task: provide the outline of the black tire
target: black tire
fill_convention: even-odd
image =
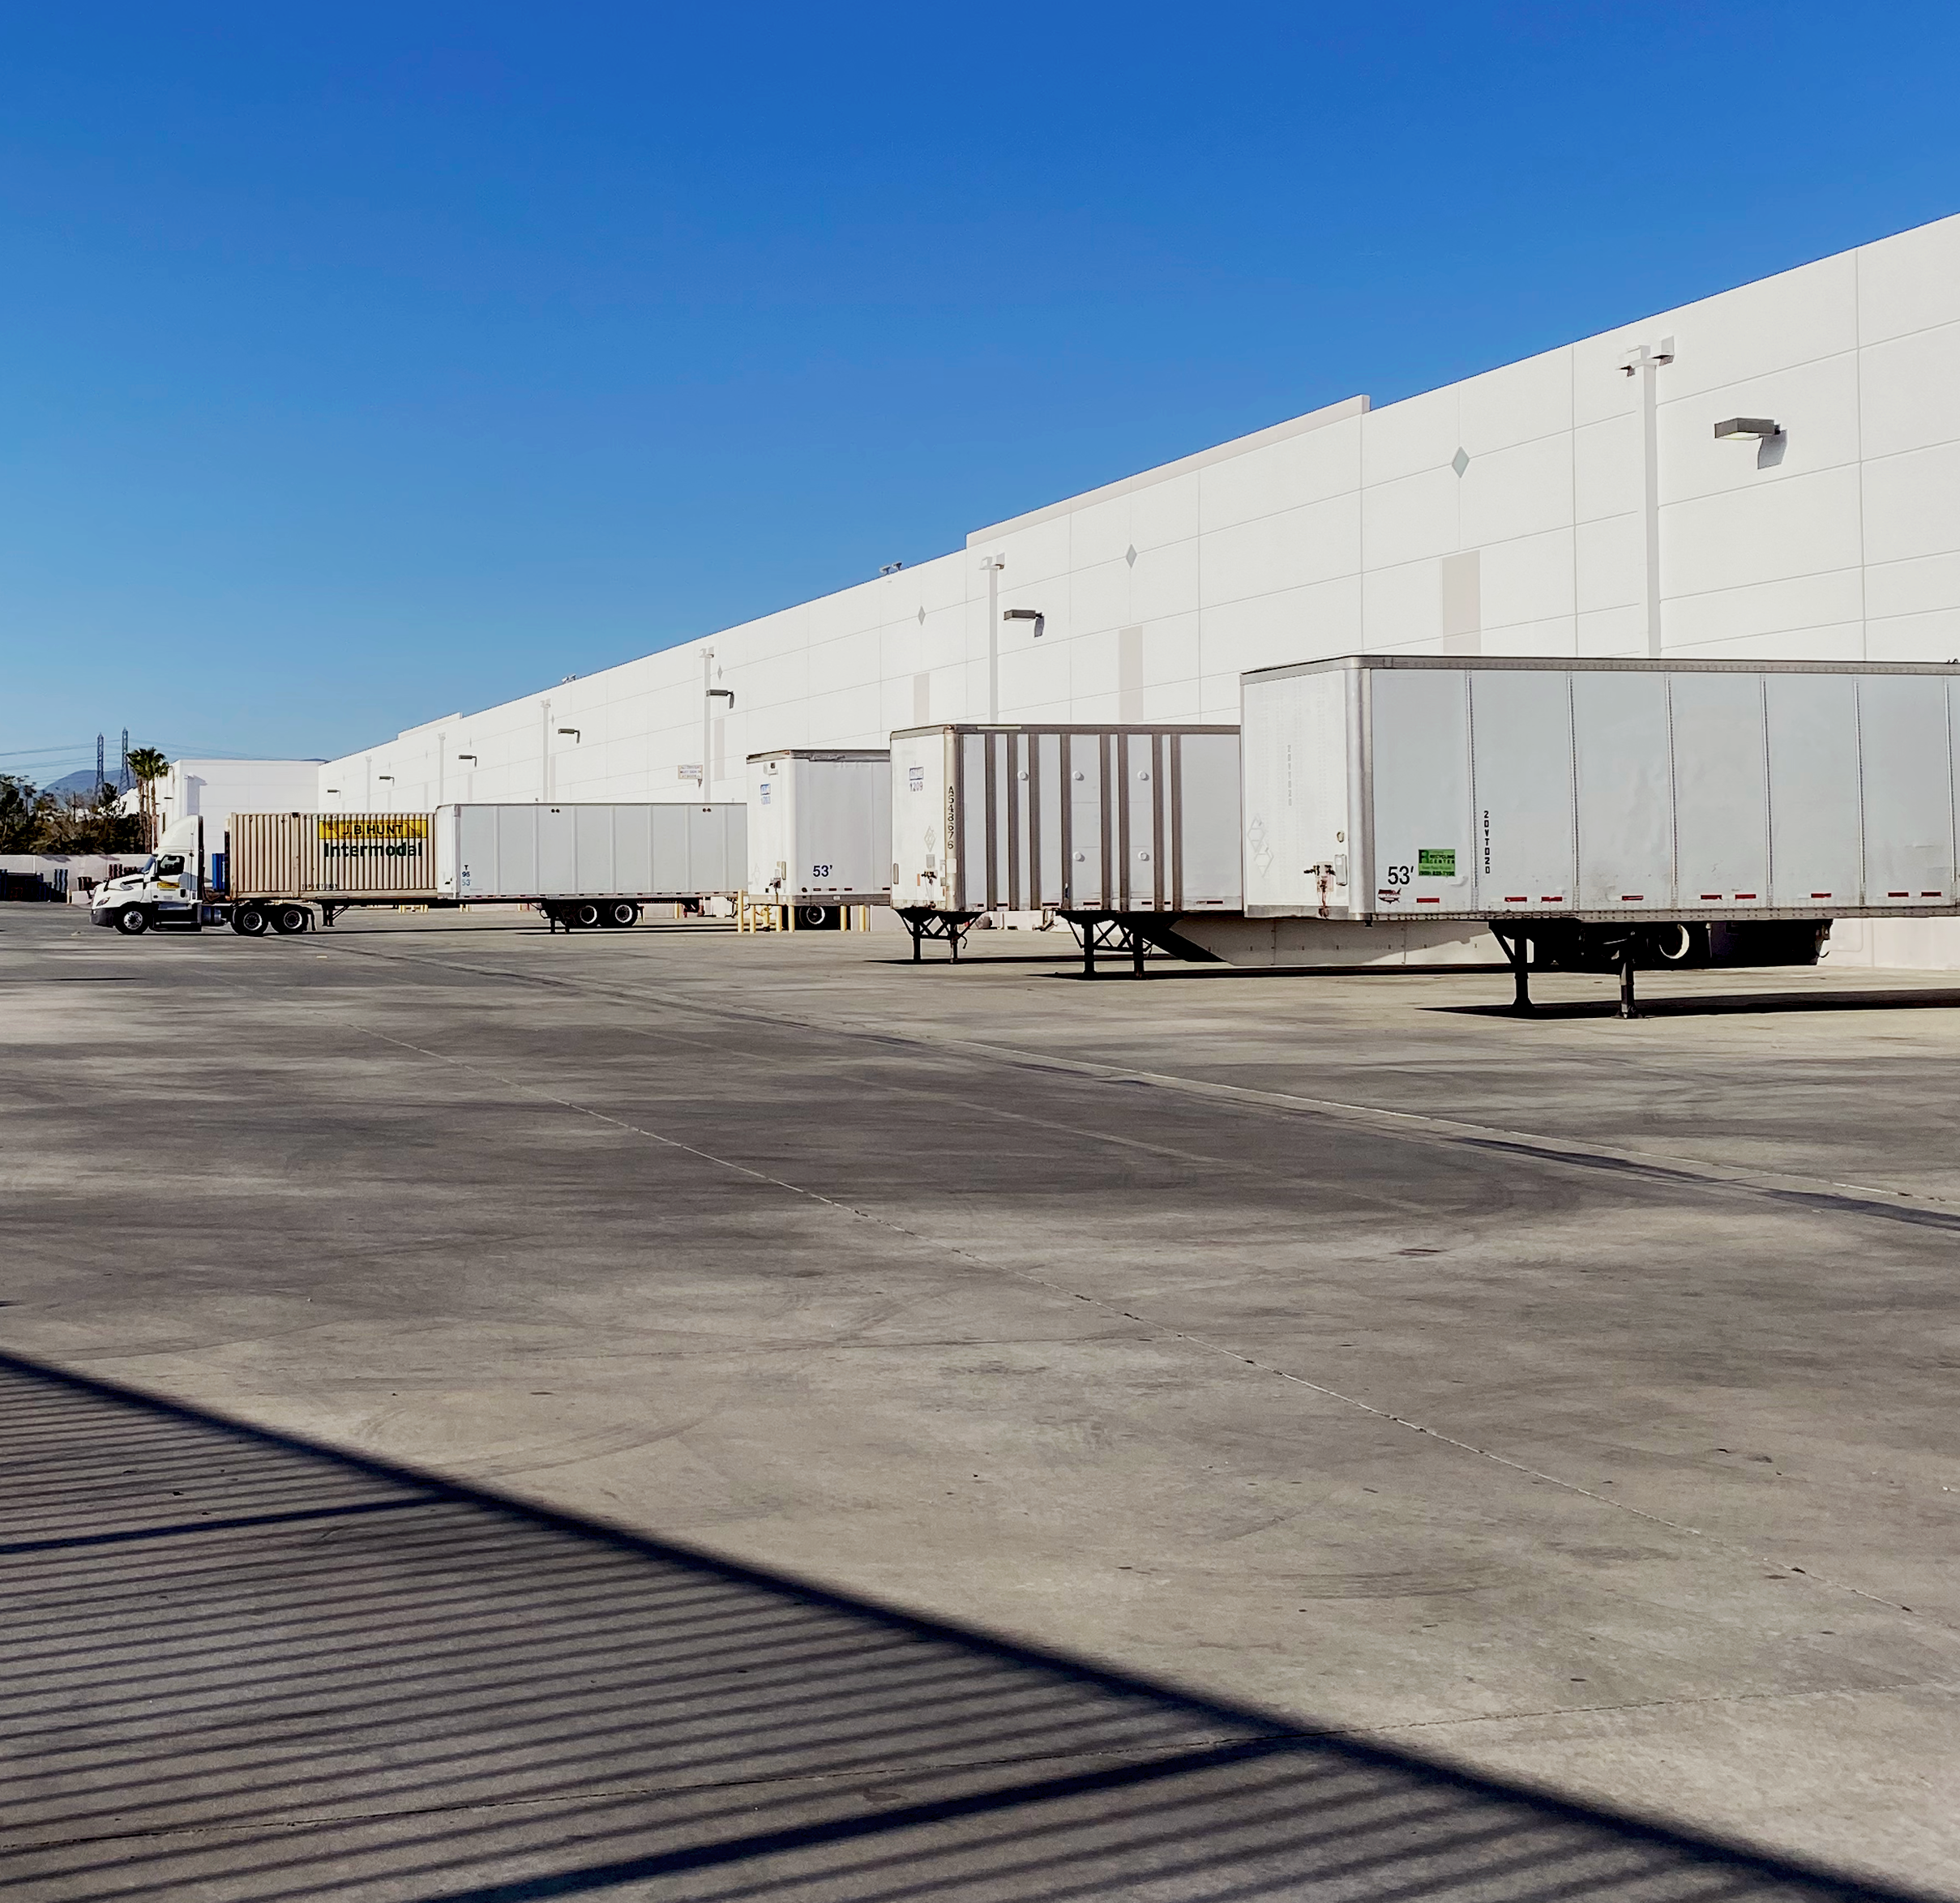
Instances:
[[[627,928],[636,924],[640,917],[640,908],[636,904],[628,901],[616,901],[608,909],[607,922],[614,928]]]
[[[820,905],[807,904],[797,908],[797,924],[803,928],[812,929],[823,927],[831,922],[833,909]]]
[[[231,922],[233,930],[240,935],[252,936],[263,935],[267,929],[268,922],[264,913],[256,906],[244,905],[234,908]]]
[[[285,935],[304,933],[310,926],[310,913],[303,905],[288,904],[276,908],[270,917],[273,930]]]
[[[577,929],[592,929],[598,927],[604,921],[601,908],[595,903],[588,901],[577,904],[570,909],[567,922]]]
[[[135,936],[141,935],[150,929],[151,922],[148,917],[139,906],[126,906],[116,914],[115,930],[126,935]]]

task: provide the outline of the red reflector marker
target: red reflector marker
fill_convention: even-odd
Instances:
[[[1755,900],[1758,896],[1752,892],[1745,893],[1738,892],[1735,896],[1738,900]]]
[[[1525,903],[1529,902],[1527,896],[1520,895],[1518,896],[1507,896],[1504,902],[1508,903]]]
[[[1700,895],[1702,900],[1708,901],[1719,901],[1723,896],[1719,893],[1705,893]]]
[[[1418,896],[1417,904],[1440,904],[1440,897],[1427,897]]]
[[[1636,894],[1622,894],[1621,897],[1622,902],[1633,901],[1644,901],[1644,895]]]
[[[1808,896],[1813,899],[1823,899],[1831,897],[1832,894],[1828,892],[1812,892]]]
[[[1543,896],[1540,902],[1549,903],[1563,903],[1563,895],[1548,895]]]
[[[1923,897],[1940,898],[1944,895],[1938,892],[1923,892],[1919,895]]]
[[[1907,892],[1889,892],[1887,896],[1894,897],[1906,897],[1912,895]]]

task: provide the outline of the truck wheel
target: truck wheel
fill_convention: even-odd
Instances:
[[[585,929],[597,928],[602,923],[602,914],[599,905],[590,902],[584,902],[571,908],[569,922],[577,927]]]
[[[619,901],[611,905],[608,913],[608,923],[614,927],[623,928],[630,927],[636,923],[640,916],[640,907],[632,902]]]
[[[242,935],[253,936],[262,935],[267,930],[267,921],[264,913],[255,906],[244,905],[234,909],[231,922],[233,930]]]
[[[816,928],[823,926],[831,922],[832,909],[820,905],[804,905],[798,909],[798,923],[807,928]]]
[[[149,929],[150,920],[139,907],[128,905],[118,913],[115,921],[116,929],[123,934],[133,936],[140,935]]]
[[[310,926],[310,914],[306,908],[296,904],[286,904],[277,908],[272,915],[272,923],[275,930],[285,934],[304,933]]]

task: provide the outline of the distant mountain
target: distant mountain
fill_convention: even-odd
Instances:
[[[98,783],[92,769],[83,769],[69,774],[47,785],[42,791],[59,795],[71,793],[89,793],[94,791]],[[111,784],[113,780],[113,769],[111,769]]]

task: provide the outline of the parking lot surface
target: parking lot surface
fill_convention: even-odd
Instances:
[[[358,914],[303,938],[112,937],[63,908],[0,909],[6,1214],[0,1420],[10,1484],[0,1867],[31,1897],[344,1898],[1690,1897],[1960,1892],[1960,1431],[1953,1404],[1960,1361],[1960,987],[1936,977],[1803,971],[1667,974],[1623,1024],[1610,979],[1542,978],[1543,1014],[1511,1019],[1501,973],[1254,974],[1153,960],[1147,978],[1082,981],[1061,933],[976,934],[969,959],[916,965],[896,933],[744,937],[707,925],[554,935],[526,913]]]

